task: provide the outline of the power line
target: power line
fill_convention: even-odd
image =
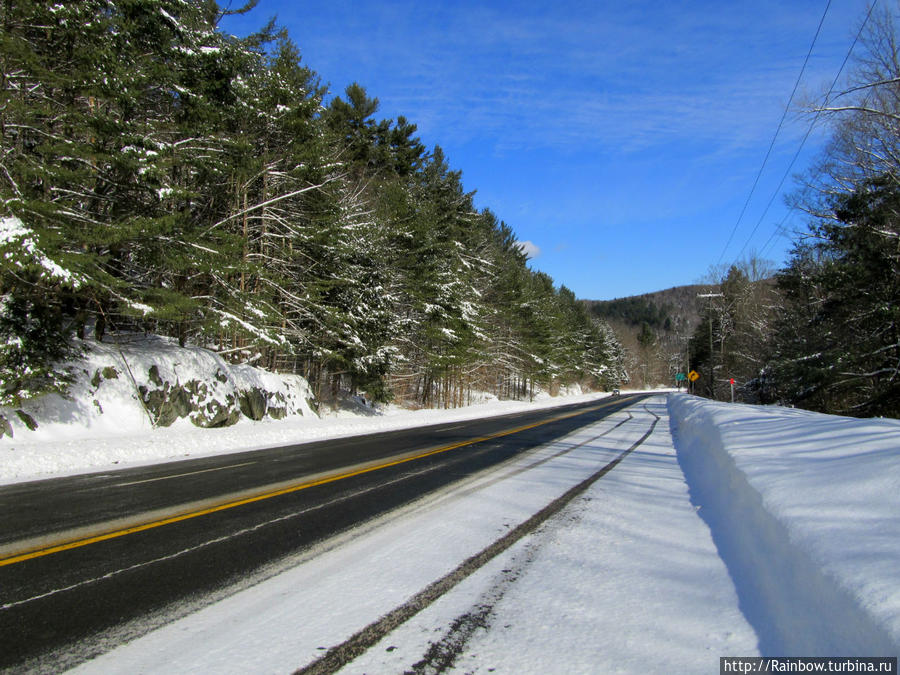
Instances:
[[[795,84],[765,156],[741,211],[728,239],[716,264],[718,266],[721,262],[736,233],[757,186],[760,178],[770,156],[779,133],[785,120],[801,80],[831,4],[831,0],[827,1],[825,8]]]
[[[735,258],[737,260],[749,244],[795,163],[805,143],[816,124],[823,110],[827,105],[844,69],[870,18],[878,0],[873,0],[865,17],[845,56],[839,69],[826,94],[821,108],[816,109],[813,119],[780,182],[762,215],[741,250]],[[760,251],[760,256],[782,229],[785,222],[796,207],[792,205]]]

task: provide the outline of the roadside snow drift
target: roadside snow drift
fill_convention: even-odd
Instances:
[[[735,584],[743,612],[758,634],[763,655],[894,656],[900,652],[900,423],[896,420],[867,420],[824,415],[792,409],[715,403],[683,394],[669,395],[671,421],[681,464],[696,508],[706,521]]]

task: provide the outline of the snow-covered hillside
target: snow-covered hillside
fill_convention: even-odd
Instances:
[[[102,343],[91,340],[78,341],[83,355],[64,364],[74,381],[65,396],[50,394],[28,401],[16,408],[0,408],[0,435],[7,440],[33,441],[140,432],[186,421],[197,427],[228,427],[244,417],[256,420],[313,414],[309,387],[303,378],[293,375],[276,375],[248,365],[231,365],[213,351],[195,347],[179,347],[173,339],[150,335],[119,335]]]

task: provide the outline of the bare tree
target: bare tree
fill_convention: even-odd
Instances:
[[[812,166],[808,176],[792,199],[792,205],[820,219],[835,219],[833,204],[835,197],[853,192],[860,186],[875,179],[888,180],[900,186],[900,38],[897,33],[897,22],[900,17],[900,1],[892,7],[883,7],[866,15],[859,29],[858,49],[854,51],[854,68],[845,87],[836,93],[829,92],[818,102],[808,106],[808,113],[831,123],[833,130],[831,141],[817,163]],[[892,239],[896,235],[884,233]]]

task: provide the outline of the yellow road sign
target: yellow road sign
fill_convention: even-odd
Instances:
[[[688,375],[688,379],[692,382],[696,381],[701,376],[695,370],[691,370],[689,374]]]

